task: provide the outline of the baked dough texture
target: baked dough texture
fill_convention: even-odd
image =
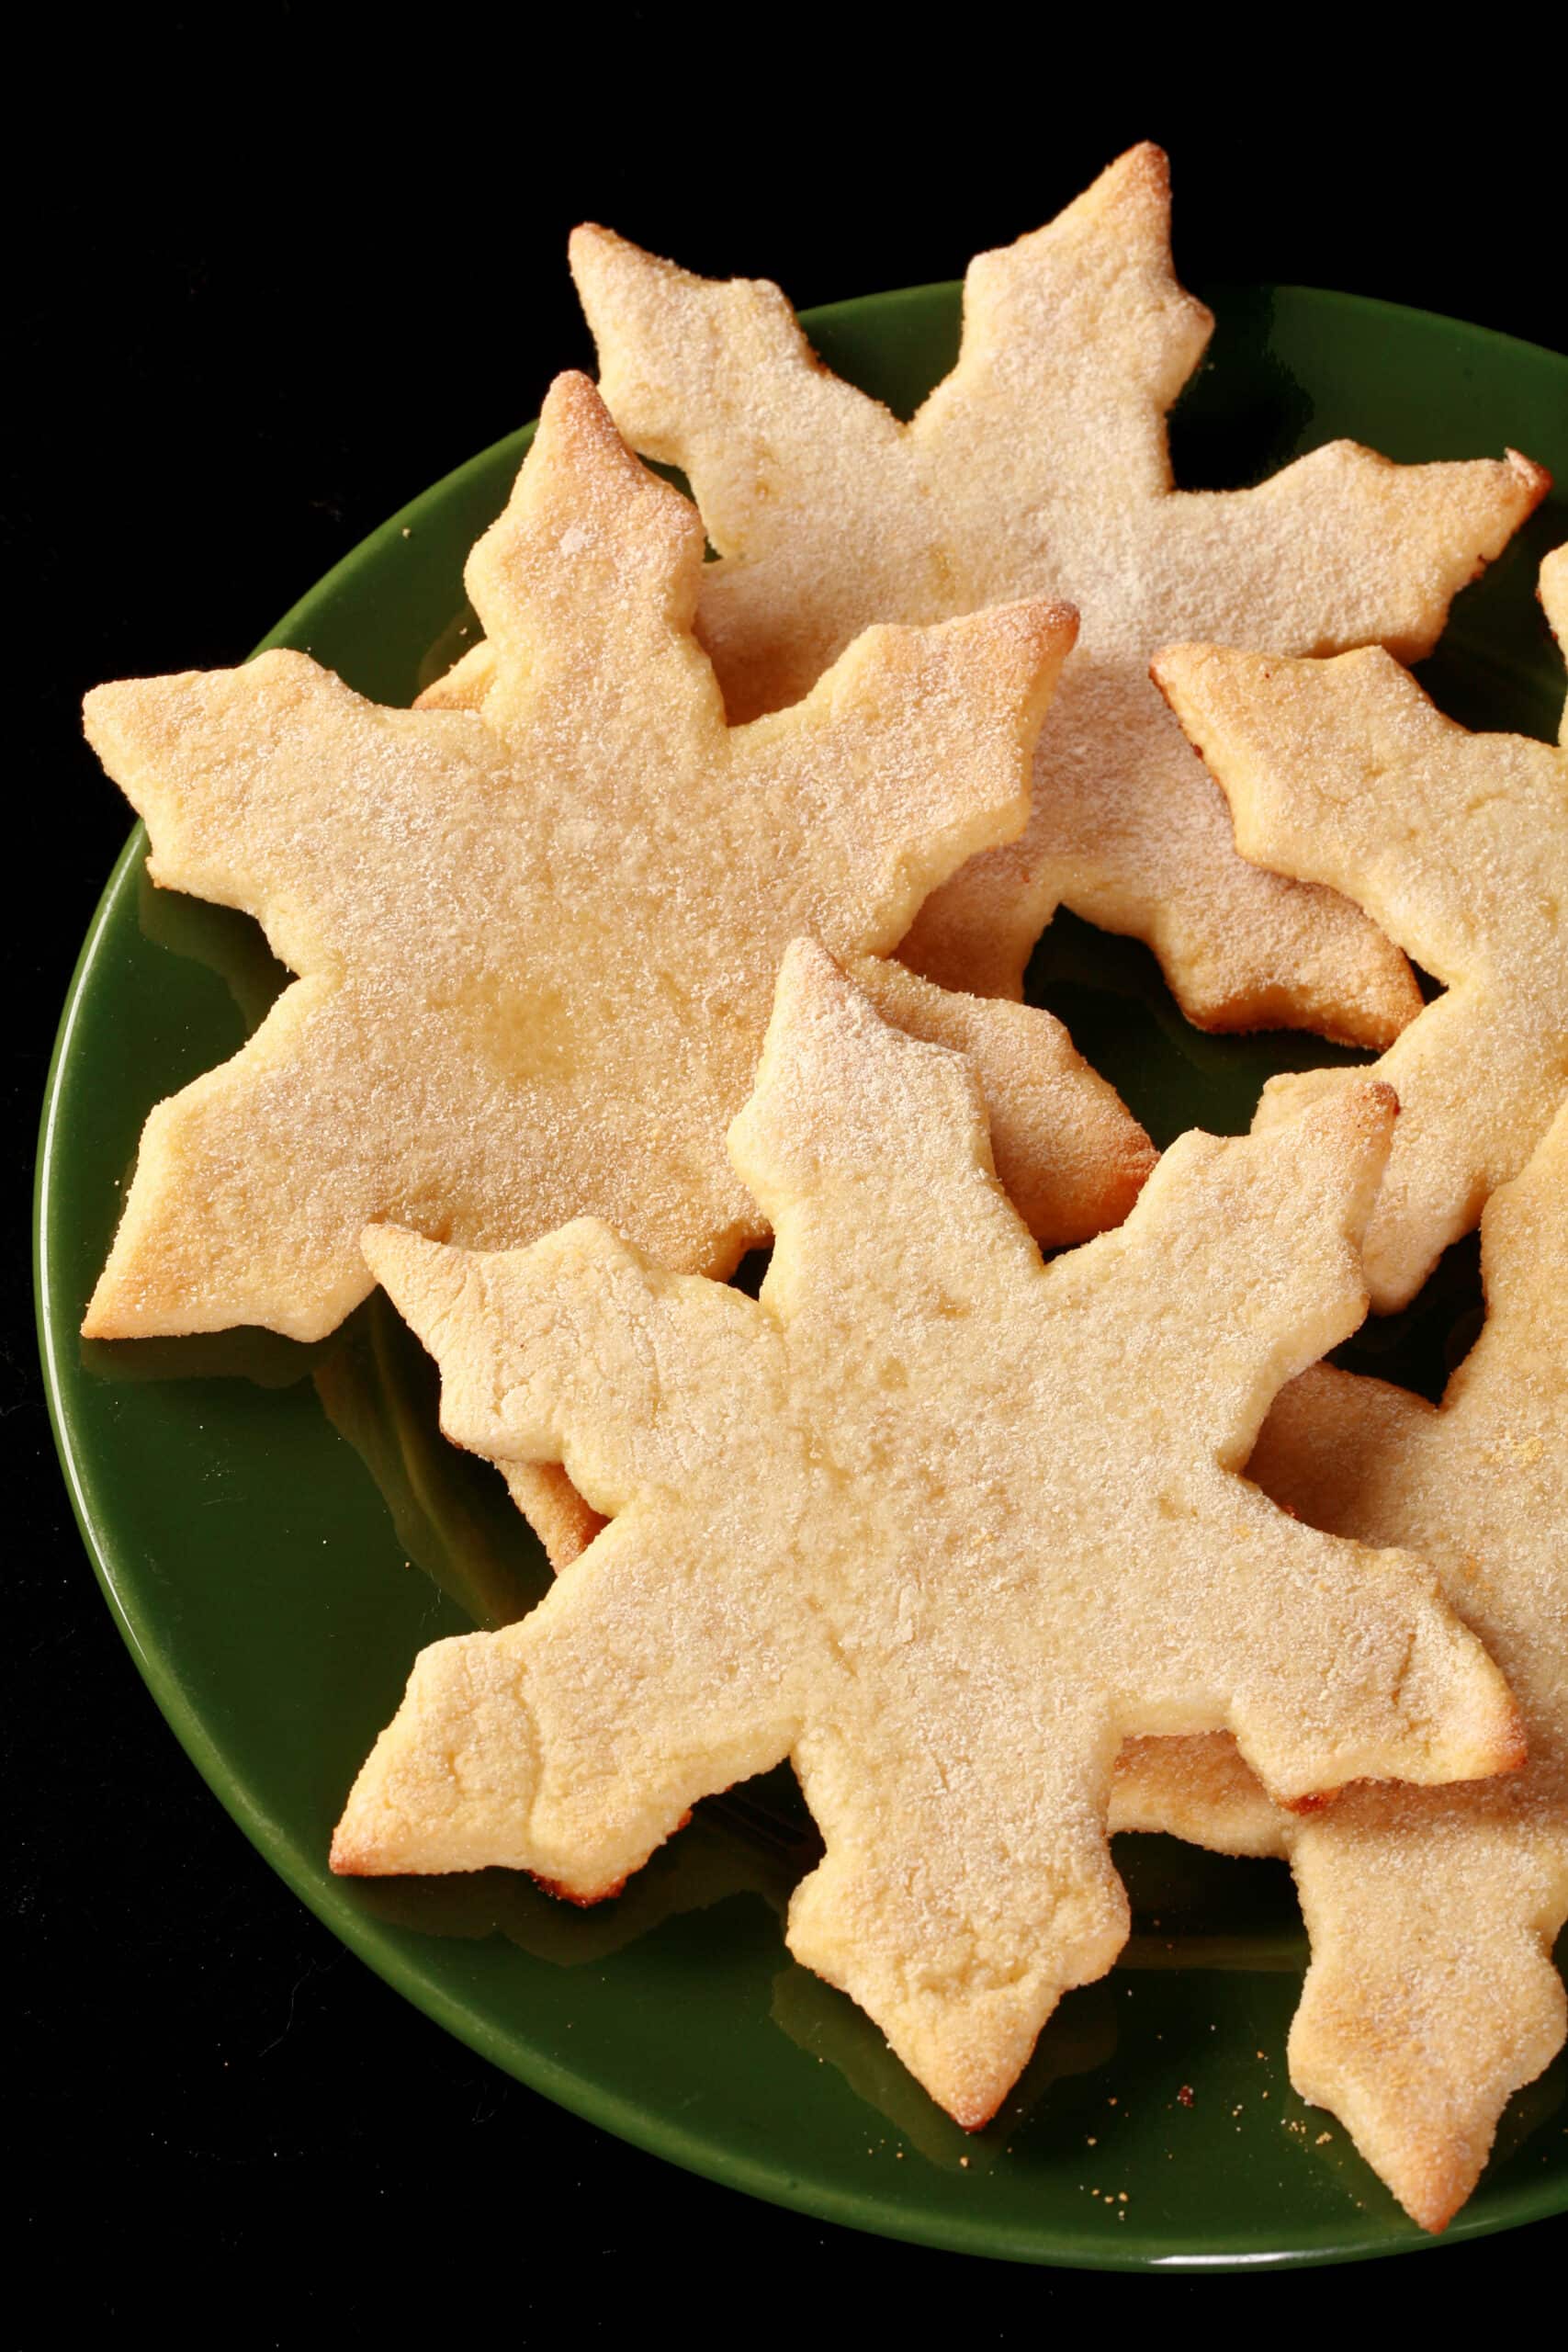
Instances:
[[[850,960],[889,954],[931,886],[1025,821],[1032,741],[1075,623],[1063,606],[1024,603],[931,629],[871,629],[791,713],[732,729],[692,627],[704,542],[695,509],[630,456],[585,378],[557,382],[508,508],[471,555],[467,582],[491,646],[484,710],[374,707],[301,653],[272,651],[239,670],[102,686],[86,699],[88,736],[150,828],[153,880],[252,912],[297,978],[241,1053],[152,1112],[120,1227],[83,1328],[99,1339],[263,1325],[302,1340],[329,1332],[371,1287],[358,1241],[365,1223],[386,1218],[469,1247],[517,1245],[591,1211],[676,1266],[724,1273],[765,1228],[724,1152],[725,1125],[747,1096],[784,944],[806,929]],[[1042,1234],[1070,1240],[1124,1213],[1154,1156],[1145,1136],[1048,1014],[958,1001],[901,971],[867,978],[895,1019],[973,1047],[993,1085],[1006,1164]]]
[[[1082,636],[1039,744],[1030,826],[933,895],[905,943],[904,959],[946,985],[1017,998],[1030,951],[1057,904],[1150,944],[1188,1017],[1212,1030],[1296,1025],[1381,1051],[1420,1008],[1408,966],[1362,914],[1331,891],[1251,869],[1236,853],[1224,804],[1187,750],[1146,674],[1156,647],[1196,637],[1310,656],[1376,642],[1410,660],[1431,649],[1454,594],[1498,553],[1549,485],[1528,459],[1400,466],[1344,440],[1324,447],[1253,489],[1196,494],[1173,488],[1165,413],[1203,355],[1213,320],[1172,274],[1167,158],[1146,144],[1131,150],[1049,225],[970,265],[958,363],[908,424],[820,365],[776,285],[701,279],[594,226],[575,232],[571,266],[599,349],[604,399],[635,447],[685,469],[719,559],[704,574],[698,627],[737,719],[794,703],[869,622],[926,623],[1019,595],[1062,595],[1079,608]]]
[[[1501,1678],[1410,1555],[1371,1552],[1302,1527],[1238,1475],[1273,1395],[1365,1312],[1358,1245],[1395,1114],[1381,1086],[1340,1096],[1283,1135],[1222,1140],[1190,1132],[1164,1156],[1124,1227],[1045,1265],[995,1177],[979,1087],[965,1058],[890,1030],[818,945],[799,942],[786,955],[754,1093],[730,1131],[731,1155],[776,1236],[761,1297],[659,1269],[598,1222],[581,1219],[523,1253],[474,1255],[383,1227],[365,1237],[369,1264],[440,1363],[446,1434],[499,1463],[558,1462],[608,1526],[522,1623],[433,1645],[355,1786],[332,1849],[336,1871],[366,1874],[521,1867],[580,1902],[612,1894],[706,1794],[791,1758],[827,1849],[790,1905],[791,1951],[863,2005],[930,2092],[965,2126],[983,2123],[1020,2072],[1061,1992],[1110,1968],[1128,1927],[1104,1828],[1111,1775],[1123,1736],[1226,1728],[1275,1795],[1296,1802],[1359,1774],[1445,1781],[1517,1763],[1519,1723]]]
[[[1337,2112],[1364,2154],[1418,2223],[1440,2230],[1475,2187],[1507,2099],[1551,2062],[1568,2032],[1568,2003],[1551,1956],[1554,1939],[1568,1917],[1568,1104],[1522,1175],[1493,1195],[1481,1227],[1488,1320],[1438,1408],[1385,1383],[1320,1365],[1284,1389],[1266,1421],[1248,1475],[1305,1521],[1360,1544],[1412,1545],[1436,1566],[1449,1598],[1506,1672],[1525,1718],[1529,1758],[1520,1772],[1476,1786],[1423,1792],[1356,1787],[1319,1815],[1300,1820],[1272,1806],[1228,1739],[1131,1742],[1118,1763],[1111,1814],[1116,1827],[1164,1828],[1224,1851],[1288,1854],[1296,1877],[1314,1955],[1290,2041],[1291,2077],[1303,2096]]]
[[[1381,650],[1304,662],[1207,646],[1177,646],[1157,655],[1152,672],[1232,804],[1237,843],[1249,858],[1347,893],[1440,982],[1446,992],[1426,1007],[1374,1067],[1398,1094],[1402,1111],[1383,1188],[1367,1232],[1367,1272],[1373,1306],[1383,1312],[1406,1306],[1448,1245],[1473,1227],[1490,1193],[1522,1170],[1568,1091],[1568,709],[1560,747],[1509,734],[1472,734],[1441,714],[1410,675]],[[1274,1125],[1343,1086],[1353,1074],[1320,1069],[1275,1077],[1265,1089],[1255,1125]],[[1558,639],[1568,648],[1568,547],[1546,559],[1540,592]]]

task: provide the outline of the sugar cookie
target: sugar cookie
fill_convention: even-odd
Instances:
[[[597,227],[575,232],[571,266],[599,347],[604,398],[633,446],[686,469],[719,560],[705,572],[698,624],[736,718],[792,703],[871,621],[928,622],[1022,594],[1062,594],[1080,609],[1082,638],[1040,742],[1032,821],[1019,841],[976,859],[921,911],[903,956],[934,979],[987,995],[1019,995],[1029,952],[1057,904],[1151,944],[1188,1016],[1216,1030],[1291,1024],[1381,1050],[1420,1007],[1409,967],[1361,913],[1331,892],[1258,872],[1237,856],[1227,813],[1150,685],[1145,665],[1158,646],[1195,636],[1309,655],[1376,641],[1410,659],[1430,650],[1454,594],[1499,551],[1549,484],[1528,459],[1397,467],[1347,441],[1325,446],[1251,490],[1193,493],[1173,488],[1164,415],[1203,353],[1213,321],[1172,274],[1167,159],[1146,145],[1127,153],[1053,222],[970,265],[958,363],[908,425],[820,365],[775,285],[702,280]]]
[[[236,671],[108,685],[87,697],[90,739],[150,826],[153,880],[251,911],[298,978],[240,1054],[152,1112],[124,1216],[83,1329],[100,1339],[264,1325],[299,1340],[329,1331],[371,1287],[357,1237],[380,1217],[473,1247],[525,1242],[585,1211],[602,1215],[673,1265],[725,1272],[765,1230],[724,1154],[724,1126],[747,1095],[784,944],[805,927],[849,960],[891,952],[931,885],[1024,821],[1032,738],[1075,624],[1065,607],[1021,604],[940,628],[870,630],[795,711],[730,729],[710,665],[691,633],[704,542],[694,508],[626,451],[591,384],[570,376],[556,384],[508,509],[475,549],[467,576],[492,646],[484,709],[391,710],[370,705],[299,652],[272,652]],[[1052,1134],[1066,1240],[1123,1211],[1152,1158],[1145,1137],[1048,1015],[945,1002],[902,974],[871,983],[921,1034],[972,1033],[996,1088],[1021,1198],[1049,1236],[1057,1177],[1029,1138]],[[538,1508],[576,1509],[558,1479]],[[1055,1125],[1036,1127],[1043,1094]]]
[[[1045,1265],[995,1178],[979,1087],[964,1057],[898,1035],[812,944],[786,956],[754,1093],[730,1131],[730,1151],[776,1237],[761,1297],[664,1271],[586,1218],[520,1253],[475,1255],[380,1227],[365,1237],[369,1263],[440,1363],[446,1433],[497,1462],[557,1461],[609,1525],[521,1624],[432,1646],[355,1784],[333,1847],[334,1869],[362,1874],[523,1867],[581,1902],[613,1892],[707,1793],[791,1757],[827,1849],[790,1906],[790,1949],[867,2008],[919,2080],[965,2125],[983,2122],[1021,2068],[1062,1989],[1104,1973],[1126,1937],[1126,1905],[1104,1832],[1111,1769],[1124,1735],[1230,1727],[1275,1794],[1298,1801],[1359,1773],[1447,1781],[1517,1761],[1518,1719],[1500,1677],[1415,1559],[1344,1544],[1298,1524],[1237,1474],[1276,1389],[1361,1317],[1359,1242],[1394,1115],[1386,1088],[1345,1094],[1279,1136],[1184,1136],[1163,1158],[1124,1227]]]

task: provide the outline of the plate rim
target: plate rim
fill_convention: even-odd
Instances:
[[[92,1476],[78,1453],[55,1332],[62,1319],[73,1331],[76,1310],[51,1289],[51,1180],[64,1071],[96,957],[147,854],[145,825],[136,821],[107,876],[66,988],[44,1083],[35,1166],[32,1226],[35,1318],[50,1428],[77,1528],[109,1612],[164,1720],[211,1792],[275,1872],[330,1933],[427,2018],[526,2087],[652,2157],[679,2165],[735,2192],[857,2231],[951,2252],[1047,2267],[1122,2271],[1292,2269],[1417,2254],[1522,2227],[1568,2211],[1568,2179],[1514,2189],[1506,2213],[1461,2211],[1442,2236],[1299,2244],[1277,2248],[1118,2246],[1034,2224],[1025,2237],[1009,2222],[906,2209],[889,2193],[822,2185],[703,2136],[494,2030],[483,2014],[389,1942],[375,1919],[355,1910],[294,1854],[288,1833],[253,1795],[203,1722],[115,1576],[114,1545],[94,1503]],[[510,450],[521,457],[537,425],[535,418],[492,442],[425,486],[365,535],[289,606],[247,659],[292,635],[304,608],[342,587],[430,503],[446,499]],[[1213,293],[1289,295],[1379,318],[1436,325],[1560,369],[1568,389],[1568,356],[1500,330],[1367,295],[1282,281],[1213,281]],[[962,280],[939,280],[841,299],[798,314],[807,331],[871,304],[962,293]]]

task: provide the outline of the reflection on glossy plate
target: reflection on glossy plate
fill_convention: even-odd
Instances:
[[[1283,2063],[1305,1946],[1284,1866],[1223,1860],[1158,1838],[1117,1841],[1134,1904],[1134,1935],[1113,1975],[1067,1996],[997,2122],[969,2139],[923,2096],[858,2009],[787,1959],[781,1934],[787,1896],[817,1849],[787,1770],[710,1802],[616,1900],[585,1915],[500,1871],[452,1882],[333,1882],[325,1869],[329,1833],[356,1766],[395,1706],[415,1650],[436,1636],[519,1615],[543,1592],[547,1571],[494,1473],[438,1439],[433,1369],[381,1297],[313,1347],[255,1333],[91,1346],[75,1336],[150,1104],[236,1049],[284,978],[244,918],[150,888],[139,828],[107,888],[67,1001],[46,1105],[39,1178],[39,1322],[57,1432],[76,1509],[104,1589],[164,1714],[217,1793],[276,1868],[338,1936],[430,2014],[522,2080],[633,2142],[733,2186],[853,2225],[973,2252],[1093,2265],[1270,2264],[1382,2254],[1424,2244],[1331,2119],[1294,2098]],[[1244,483],[1341,433],[1407,459],[1529,449],[1568,483],[1568,362],[1474,329],[1341,296],[1268,288],[1219,296],[1215,353],[1173,421],[1178,479],[1193,487]],[[460,653],[473,628],[459,585],[464,553],[502,503],[527,438],[516,434],[414,502],[332,572],[266,641],[306,648],[367,695],[403,704]],[[1029,993],[1055,1011],[1162,1145],[1189,1124],[1241,1132],[1268,1074],[1338,1056],[1304,1037],[1206,1038],[1180,1020],[1145,951],[1059,915],[1033,959]],[[1553,733],[1559,686],[1532,591],[1539,554],[1568,533],[1561,494],[1458,608],[1427,684],[1465,723]],[[807,322],[829,363],[907,414],[954,356],[958,289],[942,286],[840,305]],[[1507,2110],[1492,2166],[1450,2236],[1495,2230],[1568,2205],[1562,2059]],[[1433,1393],[1476,1329],[1475,1250],[1461,1244],[1410,1313],[1350,1342],[1347,1360]]]

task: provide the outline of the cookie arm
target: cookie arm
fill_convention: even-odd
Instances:
[[[1155,658],[1151,673],[1231,804],[1238,847],[1248,859],[1352,897],[1406,951],[1445,980],[1473,968],[1486,948],[1476,903],[1471,808],[1500,756],[1495,745],[1550,763],[1553,754],[1517,739],[1472,737],[1441,714],[1390,654],[1374,648],[1325,660],[1300,660],[1195,645],[1168,648]]]
[[[1155,497],[1171,485],[1164,415],[1202,356],[1213,324],[1210,311],[1179,285],[1170,258],[1170,171],[1164,153],[1146,142],[1125,153],[1055,220],[1010,246],[976,256],[965,275],[962,346],[954,370],[933,392],[910,428],[963,500],[963,481],[982,455],[1010,469],[1018,510],[1090,493],[1098,504]]]
[[[441,1424],[449,1439],[502,1465],[562,1463],[575,1488],[600,1513],[613,1514],[651,1492],[681,1489],[721,1429],[739,1437],[766,1427],[778,1404],[772,1385],[779,1376],[765,1320],[744,1295],[700,1278],[671,1275],[651,1265],[595,1220],[580,1218],[526,1250],[491,1253],[457,1250],[390,1226],[372,1227],[362,1237],[366,1262],[442,1368]]]
[[[732,734],[738,785],[753,797],[758,855],[775,865],[784,844],[803,875],[803,921],[834,954],[889,953],[897,946],[925,897],[976,852],[1010,838],[1027,820],[1032,748],[1077,627],[1072,608],[1043,602],[1000,606],[928,628],[874,627],[856,639],[800,705]]]
[[[1063,1991],[1105,1973],[1127,1936],[1127,1899],[1112,1865],[1103,1826],[1104,1791],[1115,1742],[1096,1697],[1052,1672],[1047,1657],[988,1643],[977,1628],[957,1659],[930,1649],[905,1681],[894,1658],[882,1662],[872,1721],[854,1723],[852,1696],[826,1723],[807,1724],[793,1759],[827,1849],[823,1861],[795,1891],[787,1939],[796,1958],[849,1994],[879,2024],[897,2054],[930,2092],[966,2130],[985,2124],[1016,2080]],[[1006,1709],[974,1706],[976,1687],[1010,1692]]]
[[[1042,1008],[944,990],[893,961],[866,957],[852,967],[851,978],[886,1023],[913,1037],[951,1046],[969,1056],[984,1093],[998,1177],[1030,1230],[1044,1245],[1057,1247],[1078,1242],[1122,1221],[1156,1161],[1156,1148],[1113,1090],[1077,1053],[1065,1026]]]
[[[899,1338],[889,1351],[938,1359],[931,1341],[946,1317],[993,1300],[998,1278],[1026,1284],[1041,1276],[1039,1253],[996,1177],[976,1070],[967,1057],[898,1033],[815,943],[796,940],[785,953],[752,1094],[728,1132],[730,1159],[774,1227],[774,1253],[761,1297],[770,1312],[790,1326],[809,1316],[817,1327],[812,1345],[830,1358],[862,1353],[863,1330],[886,1312]]]
[[[1172,502],[1166,521],[1179,551],[1184,538],[1193,541],[1192,561],[1213,566],[1238,616],[1236,642],[1286,646],[1321,656],[1378,644],[1403,662],[1415,662],[1429,652],[1442,631],[1453,596],[1494,560],[1551,487],[1546,469],[1512,450],[1502,459],[1400,465],[1350,441],[1321,447],[1250,491],[1182,494]],[[1214,636],[1224,634],[1218,611],[1206,625]]]
[[[330,982],[316,978],[288,988],[242,1052],[155,1107],[143,1126],[134,1174],[118,1230],[83,1321],[84,1337],[114,1340],[260,1325],[299,1340],[314,1340],[333,1329],[371,1288],[357,1246],[357,1229],[371,1208],[378,1174],[345,1155],[331,1187],[300,1172],[297,1150],[314,1123],[341,1119],[344,1073],[364,1071],[365,1041]]]
[[[1408,1552],[1380,1550],[1319,1532],[1287,1517],[1254,1488],[1217,1477],[1199,1502],[1211,1586],[1207,1612],[1187,1631],[1188,1667],[1227,1693],[1224,1714],[1243,1756],[1274,1797],[1288,1804],[1320,1796],[1353,1781],[1397,1780],[1421,1785],[1464,1781],[1517,1770],[1527,1752],[1523,1723],[1506,1681],[1479,1642],[1445,1604],[1435,1572]],[[1140,1694],[1137,1730],[1166,1728],[1141,1711],[1149,1702]],[[1229,1537],[1230,1572],[1214,1573]],[[1157,1690],[1157,1672],[1145,1676],[1150,1697]]]
[[[347,1876],[459,1871],[496,1866],[525,1870],[579,1903],[609,1896],[680,1825],[694,1801],[781,1761],[799,1726],[795,1660],[780,1656],[765,1619],[767,1592],[717,1577],[710,1547],[637,1509],[606,1529],[525,1621],[499,1632],[440,1642],[420,1655],[400,1706],[356,1779],[333,1841],[332,1868]]]
[[[1513,1819],[1480,1788],[1462,1814],[1434,1811],[1384,1791],[1352,1792],[1322,1821],[1300,1826],[1291,1857],[1314,1953],[1288,2044],[1292,2081],[1302,2096],[1340,2116],[1359,2148],[1422,2228],[1439,2231],[1469,2195],[1487,2161],[1498,2118],[1515,2090],[1537,2077],[1562,2046],[1568,2025],[1563,1983],[1552,1961],[1552,1940],[1568,1914],[1568,1833]]]
[[[618,739],[629,748],[656,722],[667,762],[672,737],[700,751],[724,729],[723,704],[709,663],[692,633],[703,563],[703,527],[690,502],[642,465],[625,445],[594,387],[584,376],[567,372],[553,382],[507,507],[468,556],[464,582],[487,637],[464,661],[479,691],[436,687],[424,707],[482,707],[485,722],[502,736],[547,729],[558,711],[567,742],[596,728],[608,755]]]
[[[362,857],[341,839],[344,803],[378,803],[396,772],[404,795],[425,764],[443,802],[450,797],[452,752],[485,757],[481,729],[468,717],[421,718],[372,706],[302,653],[275,650],[237,669],[111,684],[91,691],[84,705],[85,733],[106,769],[146,822],[151,838],[149,872],[155,883],[246,911],[261,922],[275,954],[299,973],[321,967],[340,944],[344,910],[363,885]]]
[[[1057,1312],[1103,1331],[1108,1381],[1122,1360],[1138,1369],[1117,1409],[1155,1414],[1150,1447],[1157,1444],[1164,1418],[1174,1411],[1196,1417],[1213,1460],[1228,1471],[1241,1469],[1279,1388],[1357,1329],[1367,1308],[1359,1244],[1377,1196],[1394,1126],[1397,1104],[1387,1086],[1349,1084],[1282,1133],[1221,1139],[1190,1130],[1165,1152],[1122,1228],[1050,1267],[1047,1290]],[[1151,1324],[1145,1307],[1149,1287],[1168,1288],[1176,1269],[1180,1272],[1181,1313]]]
[[[1120,663],[1100,664],[1086,648],[1068,668],[1037,749],[1031,818],[1019,840],[975,858],[924,903],[899,953],[933,980],[1017,999],[1032,949],[1060,902],[1101,928],[1143,939],[1152,947],[1187,1017],[1203,1028],[1222,1031],[1287,1025],[1312,1029],[1347,1043],[1382,1049],[1419,1012],[1421,999],[1404,956],[1348,899],[1248,864],[1236,855],[1234,819],[1219,788],[1206,781],[1156,691],[1143,682],[1118,684]]]
[[[1405,1390],[1317,1363],[1288,1383],[1274,1399],[1247,1465],[1248,1478],[1294,1516],[1315,1527],[1344,1532],[1353,1525],[1363,1539],[1396,1544],[1401,1530],[1371,1512],[1386,1483],[1382,1473],[1390,1452],[1403,1457],[1418,1476],[1419,1447],[1438,1419],[1435,1407]],[[1225,1854],[1287,1854],[1298,1825],[1269,1800],[1227,1736],[1209,1735],[1128,1740],[1120,1755],[1113,1786],[1111,1827],[1171,1833]]]
[[[720,555],[755,559],[790,533],[814,498],[841,491],[897,451],[903,430],[889,412],[826,369],[815,356],[780,288],[765,280],[705,280],[595,225],[576,229],[569,248],[572,273],[598,348],[604,400],[627,438],[651,458],[681,467],[692,483],[709,537]]]

